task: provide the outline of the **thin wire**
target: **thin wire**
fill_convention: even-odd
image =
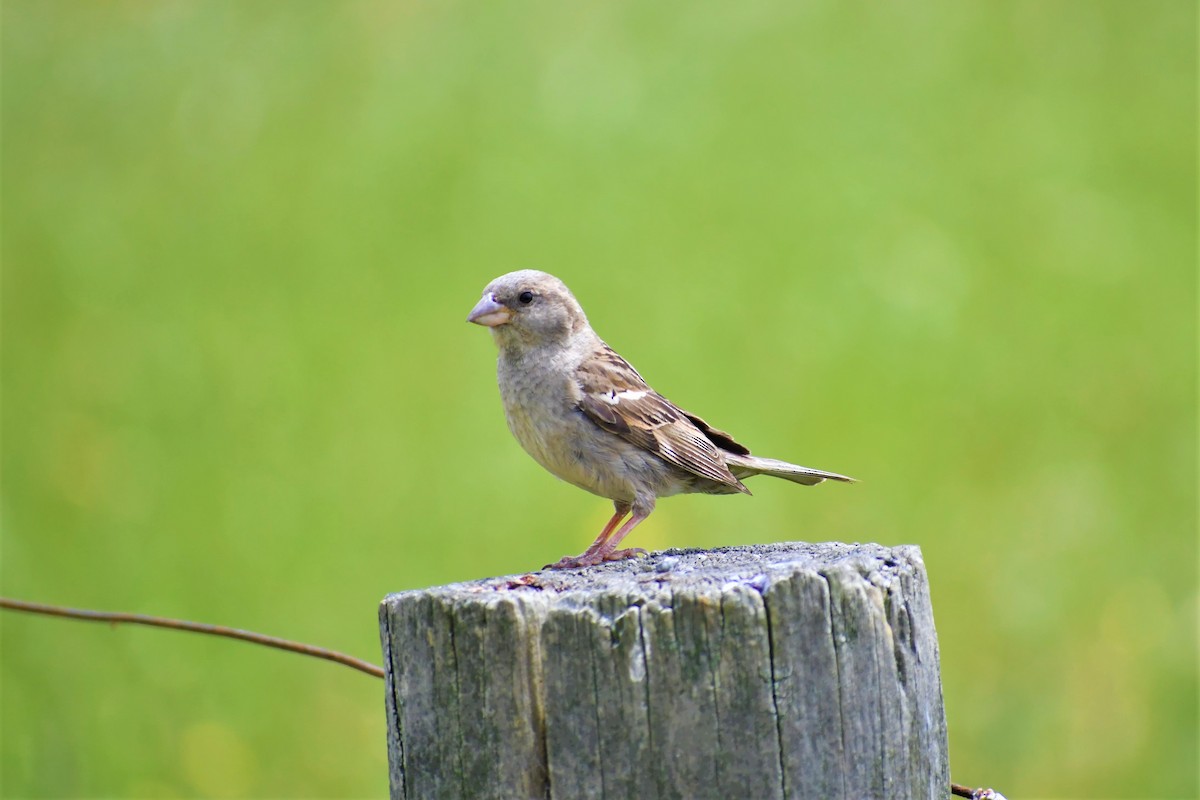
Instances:
[[[1003,796],[989,788],[982,788],[974,789],[951,782],[950,787],[952,796],[969,798],[972,800],[1003,800]]]
[[[137,624],[206,634],[235,639],[335,662],[379,678],[384,677],[384,670],[379,666],[340,652],[257,633],[223,626],[130,613],[96,611],[64,607],[0,597],[0,607],[32,613],[98,622]]]

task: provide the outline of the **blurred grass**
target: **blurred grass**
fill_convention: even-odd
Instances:
[[[543,267],[569,282],[600,332],[666,394],[767,454],[862,477],[855,487],[755,483],[756,497],[668,499],[633,544],[662,548],[805,538],[920,543],[931,571],[956,781],[997,786],[1011,797],[1196,797],[1197,791],[1196,6],[1173,0],[863,6],[842,3],[604,4],[57,2],[7,0],[2,16],[2,578],[4,595],[234,624],[378,658],[374,606],[386,592],[530,568],[584,547],[608,513],[606,503],[549,478],[508,438],[495,389],[491,337],[462,323],[483,284],[514,267]],[[382,686],[335,667],[197,637],[8,616],[2,616],[0,789],[5,797],[348,797],[386,794]]]

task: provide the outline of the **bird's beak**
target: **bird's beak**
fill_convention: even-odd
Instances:
[[[472,310],[467,318],[469,322],[489,327],[494,327],[508,323],[513,316],[513,312],[501,303],[497,302],[493,294],[489,293],[484,295]]]

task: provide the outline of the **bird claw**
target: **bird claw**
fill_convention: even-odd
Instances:
[[[626,549],[616,550],[606,554],[602,557],[604,561],[618,561],[647,555],[647,551],[642,548],[628,548]]]
[[[585,553],[578,556],[565,556],[557,562],[545,565],[543,569],[557,570],[583,568],[598,565],[604,561],[604,557],[598,554],[592,553]]]
[[[555,563],[546,565],[543,569],[574,569],[594,566],[607,562],[619,561],[646,555],[646,550],[639,548],[628,548],[606,552],[608,553],[588,551],[578,556],[567,556]]]

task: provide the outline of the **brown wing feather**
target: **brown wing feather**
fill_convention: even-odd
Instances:
[[[731,451],[743,454],[749,452],[726,434],[711,428],[701,420],[686,413],[652,390],[629,363],[605,345],[596,357],[581,367],[579,373],[582,396],[578,407],[599,426],[689,472],[742,491],[747,491],[726,466],[717,445],[728,442]]]
[[[719,429],[712,427],[702,419],[687,412],[683,412],[688,419],[711,441],[721,449],[741,455],[750,455],[750,450],[733,439],[731,435]]]
[[[578,373],[582,390],[586,393],[600,393],[612,391],[639,390],[650,390],[649,386],[632,365],[605,343],[601,343],[601,349],[579,367]]]

